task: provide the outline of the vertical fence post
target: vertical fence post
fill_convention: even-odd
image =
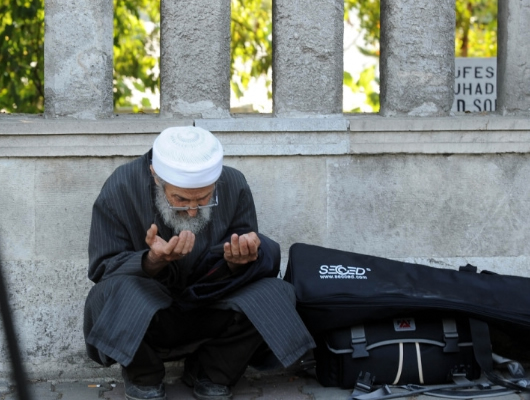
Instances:
[[[380,79],[381,109],[380,113],[385,116],[400,115],[426,116],[435,115],[449,115],[454,97],[455,0],[449,0],[381,0]]]
[[[113,110],[113,0],[45,0],[45,9],[44,69],[45,73],[45,117],[67,116],[88,119],[103,118],[112,116]]]
[[[498,7],[498,45],[497,68],[497,109],[500,113],[509,114],[523,112],[530,112],[530,0],[499,0]]]
[[[182,116],[204,118],[215,118],[230,117],[230,0],[161,0],[161,116]]]
[[[343,0],[274,0],[273,5],[273,107],[275,116],[298,116],[316,114],[342,114],[343,56],[344,6]]]

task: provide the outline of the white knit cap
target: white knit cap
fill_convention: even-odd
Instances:
[[[221,143],[212,133],[199,127],[187,126],[185,127],[173,127],[163,130],[155,140],[153,147],[152,164],[157,175],[168,183],[181,188],[200,188],[208,186],[216,182],[222,172],[223,150]]]

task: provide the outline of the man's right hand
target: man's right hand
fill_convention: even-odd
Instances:
[[[158,229],[156,225],[152,224],[148,231],[145,239],[150,249],[144,258],[142,264],[144,271],[151,276],[155,276],[172,261],[178,260],[190,253],[193,248],[195,240],[195,235],[190,231],[182,231],[178,236],[174,236],[167,242],[157,235]]]

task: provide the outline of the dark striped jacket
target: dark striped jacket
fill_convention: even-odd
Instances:
[[[89,244],[89,264],[88,277],[96,283],[88,295],[85,306],[84,331],[88,355],[97,362],[107,365],[117,362],[123,365],[129,365],[146,331],[152,317],[157,310],[168,307],[191,284],[188,280],[211,246],[219,243],[231,232],[258,232],[257,220],[252,194],[243,174],[232,168],[225,166],[217,184],[219,205],[213,208],[211,220],[206,228],[196,236],[193,251],[181,260],[171,263],[162,274],[153,279],[144,273],[141,264],[142,257],[149,249],[145,241],[146,233],[152,223],[157,225],[160,236],[167,241],[174,234],[165,226],[154,205],[154,182],[149,169],[151,156],[150,152],[143,156],[116,169],[106,182],[93,207]],[[290,284],[275,278],[264,278],[255,281],[219,300],[223,307],[229,306],[243,311],[254,324],[284,366],[290,365],[314,346],[314,342],[296,312],[294,290]],[[268,268],[270,276],[271,266],[257,266]]]

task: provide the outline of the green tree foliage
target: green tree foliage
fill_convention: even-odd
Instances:
[[[455,7],[456,14],[455,51],[457,57],[495,57],[497,53],[497,6],[498,0],[455,0]],[[345,20],[349,21],[349,14],[355,11],[359,17],[364,40],[372,49],[363,48],[359,49],[366,55],[379,56],[380,22],[380,0],[345,0]]]
[[[380,0],[345,0],[344,6],[345,12],[345,23],[351,25],[353,21],[358,20],[365,46],[357,46],[359,51],[363,54],[370,57],[379,58],[380,50],[379,46],[380,34]],[[348,71],[344,71],[344,86],[348,87],[353,93],[363,93],[365,96],[365,104],[369,106],[373,112],[378,112],[380,107],[379,94],[378,90],[379,82],[375,65],[370,65],[361,71],[356,80]],[[362,107],[357,107],[352,110],[345,110],[351,112],[360,112]]]
[[[455,4],[456,18],[455,45],[455,57],[496,57],[497,51],[497,0],[456,0]],[[345,0],[345,20],[349,21],[349,14],[354,12],[358,15],[366,46],[358,49],[367,56],[379,57],[380,21],[380,0]],[[356,81],[346,72],[344,84],[354,92],[362,92],[366,94],[366,103],[376,112],[379,108],[379,95],[373,89],[373,83],[379,84],[373,66],[362,71],[358,79]]]
[[[0,111],[33,113],[43,111],[44,80],[43,75],[44,7],[43,0],[0,0]],[[131,105],[131,84],[141,92],[155,91],[159,84],[156,47],[159,42],[160,0],[114,0],[115,11],[114,20],[114,101],[117,108],[139,110]],[[232,13],[231,18],[232,89],[238,97],[242,96],[252,78],[265,76],[269,94],[271,85],[269,77],[272,64],[272,0],[231,0]],[[456,29],[455,56],[484,57],[496,57],[497,0],[456,0]],[[362,53],[375,58],[379,58],[380,0],[345,0],[345,22],[349,23],[358,16],[365,46],[358,48]],[[344,72],[344,85],[356,93],[365,93],[366,103],[375,111],[379,110],[378,80],[375,66],[370,66],[354,77],[348,72]],[[142,101],[142,107],[150,108],[147,96]]]
[[[0,0],[0,110],[4,109],[10,112],[38,113],[42,111],[44,102],[44,61],[43,57],[44,17],[43,0]]]
[[[234,78],[231,82],[231,87],[237,97],[242,97],[252,77],[267,76],[266,84],[270,91],[271,81],[268,77],[272,62],[272,0],[231,0],[231,74]],[[236,60],[241,61],[242,65],[236,69]]]
[[[353,76],[345,70],[343,84],[347,87],[351,89],[353,93],[363,93],[365,96],[365,104],[371,108],[372,112],[378,112],[380,107],[379,93],[376,89],[379,84],[379,79],[376,74],[376,65],[371,65],[361,71],[357,80],[354,80]],[[361,112],[362,110],[360,106],[358,106],[348,112]]]
[[[456,0],[456,26],[455,53],[456,57],[496,57],[497,53],[497,0]]]
[[[43,112],[44,102],[44,0],[0,0],[0,109],[8,112],[35,113]],[[131,100],[132,93],[128,81],[143,93],[147,89],[154,92],[158,84],[157,57],[155,49],[159,32],[159,0],[114,0],[115,13],[114,18],[114,105],[119,108],[132,107]],[[143,107],[150,107],[147,97],[142,100]]]
[[[271,90],[270,69],[272,65],[272,0],[231,0],[231,24],[232,76],[231,87],[238,98],[243,95],[251,79],[265,75],[269,98],[271,97]],[[359,49],[364,53],[375,57],[379,57],[379,0],[345,0],[345,20],[348,24],[357,15],[361,15],[361,27],[364,32],[364,40],[371,46]],[[355,79],[348,71],[344,72],[344,84],[355,93],[365,93],[366,101],[376,112],[379,108],[379,97],[373,82],[378,83],[375,67],[370,65]],[[242,65],[236,67],[237,59]]]
[[[352,20],[358,18],[363,35],[363,39],[368,47],[360,47],[359,50],[364,54],[376,57],[379,57],[380,24],[380,0],[345,0],[344,6],[345,12],[345,21],[350,24]]]
[[[130,109],[134,112],[140,111],[139,107],[131,103],[132,92],[129,82],[140,92],[145,93],[147,89],[153,94],[159,86],[158,55],[157,48],[159,44],[160,20],[160,0],[114,0],[114,104],[117,109]],[[148,97],[144,96],[142,100],[142,108],[150,109],[151,105]]]

